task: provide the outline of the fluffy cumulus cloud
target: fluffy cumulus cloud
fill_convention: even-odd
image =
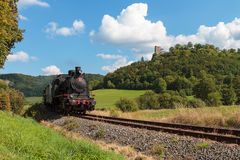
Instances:
[[[85,26],[83,21],[81,20],[75,20],[72,25],[71,27],[59,27],[59,26],[56,22],[52,22],[48,23],[47,28],[46,26],[45,32],[51,36],[59,35],[60,36],[70,36],[75,35],[82,32],[83,31]]]
[[[7,61],[10,62],[18,62],[16,61],[23,62],[27,62],[31,60],[37,60],[37,57],[31,56],[29,56],[29,54],[23,51],[18,51],[20,52],[17,52],[13,54],[8,55],[7,57]]]
[[[163,22],[159,20],[160,21],[152,22],[146,18],[148,10],[148,5],[143,3],[135,3],[122,10],[119,16],[115,17],[108,15],[104,15],[102,19],[101,25],[98,31],[91,31],[89,35],[93,41],[94,40],[117,45],[126,48],[130,49],[137,57],[142,56],[148,59],[150,58],[153,51],[153,46],[160,45],[163,49],[168,50],[172,46],[178,43],[182,44],[186,44],[187,42],[200,43],[206,43],[213,44],[221,48],[239,48],[240,44],[240,18],[236,18],[232,21],[228,23],[220,22],[214,26],[209,26],[201,25],[198,29],[195,34],[189,35],[185,35],[181,34],[176,36],[169,35],[165,26]]]
[[[41,0],[19,0],[17,4],[19,6],[17,7],[23,8],[31,6],[36,6],[45,7],[49,7],[50,5],[48,3]]]
[[[97,54],[97,56],[102,58],[103,59],[112,60],[115,62],[111,65],[107,65],[102,67],[101,69],[106,72],[112,72],[121,67],[129,65],[132,63],[133,63],[133,61],[129,61],[128,62],[127,57],[120,55],[108,54],[104,54],[100,53],[102,54]]]
[[[60,69],[56,66],[55,65],[52,65],[48,66],[44,68],[42,68],[43,74],[46,75],[56,75],[61,74],[61,73]]]

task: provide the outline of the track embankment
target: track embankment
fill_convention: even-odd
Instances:
[[[219,128],[207,127],[192,125],[181,124],[169,123],[156,122],[141,120],[119,118],[111,117],[88,114],[86,115],[82,115],[81,118],[92,120],[105,122],[115,124],[137,128],[142,128],[150,130],[160,131],[165,132],[181,135],[190,136],[200,138],[204,138],[216,141],[228,143],[233,143],[240,144],[240,130],[235,129]]]
[[[156,159],[192,159],[216,159],[220,160],[231,159],[236,160],[240,159],[240,145],[234,144],[230,144],[222,143],[206,139],[193,137],[184,135],[170,134],[166,132],[161,132],[153,130],[149,130],[144,128],[124,126],[123,125],[106,123],[99,120],[95,121],[78,117],[66,116],[58,119],[50,120],[49,122],[64,128],[69,131],[74,132],[80,135],[85,136],[94,140],[99,140],[103,141],[107,143],[112,143],[117,144],[121,146],[131,146],[136,152],[140,152],[146,155],[152,156]]]

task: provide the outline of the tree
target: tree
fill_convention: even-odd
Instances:
[[[201,99],[206,102],[207,102],[209,97],[208,96],[209,94],[217,91],[217,87],[213,78],[210,78],[212,77],[203,72],[201,76],[202,76],[199,82],[194,86],[193,91],[196,97]]]
[[[110,80],[108,81],[107,82],[107,88],[115,88],[115,86]]]
[[[225,86],[222,90],[222,101],[224,105],[231,105],[235,104],[235,103],[237,99],[236,94],[233,88],[228,86]]]
[[[185,93],[187,95],[191,95],[192,93],[192,84],[187,78],[183,77],[178,77],[172,84],[171,82],[170,88],[171,90],[175,90],[179,92],[180,92],[180,91]]]
[[[237,99],[236,102],[236,104],[240,104],[240,76],[236,76],[233,81],[233,84]]]
[[[17,9],[16,0],[2,0],[4,1],[0,1],[0,67],[3,67],[4,63],[5,62],[8,55],[10,54],[11,48],[13,48],[15,43],[21,41],[22,39],[22,30],[19,29],[18,24],[18,14]]]
[[[207,99],[207,104],[210,106],[218,106],[222,104],[221,101],[222,98],[220,93],[217,91],[216,92],[212,92],[208,94]]]
[[[167,88],[167,84],[165,80],[163,78],[160,78],[156,79],[153,83],[153,90],[157,93],[161,93],[165,92]]]

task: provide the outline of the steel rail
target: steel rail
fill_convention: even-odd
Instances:
[[[180,135],[190,136],[199,138],[203,138],[210,139],[216,141],[228,143],[231,143],[240,144],[240,133],[239,135],[240,130],[233,129],[219,128],[204,127],[181,124],[177,124],[147,121],[143,120],[138,120],[122,118],[116,118],[112,117],[86,114],[87,115],[82,115],[81,118],[83,118],[91,120],[101,121],[109,123],[132,127],[137,128],[142,128],[150,130],[160,131],[177,134]]]

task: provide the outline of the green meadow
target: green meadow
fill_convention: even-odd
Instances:
[[[99,89],[101,90],[96,90],[92,91],[92,94],[95,95],[94,97],[97,103],[96,108],[97,109],[110,109],[115,108],[115,103],[122,97],[128,98],[130,99],[134,99],[141,95],[142,95],[147,91],[145,90],[129,90],[111,89]]]

